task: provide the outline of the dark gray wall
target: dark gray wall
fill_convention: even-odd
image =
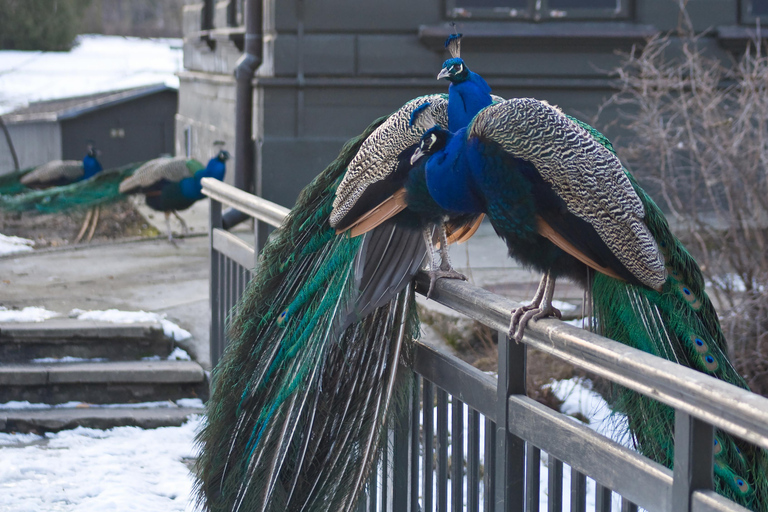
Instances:
[[[124,165],[128,163],[148,160],[164,154],[174,154],[174,118],[177,108],[177,91],[168,90],[102,109],[68,120],[62,121],[62,158],[80,160],[85,154],[87,142],[92,140],[100,152],[99,159],[105,169]],[[122,129],[123,137],[118,136]]]
[[[447,55],[442,43],[451,30],[445,0],[262,0],[266,3],[264,32],[270,36],[264,46],[265,63],[257,74],[255,109],[257,160],[255,172],[260,178],[262,196],[287,206],[293,203],[300,189],[335,157],[344,142],[361,131],[376,118],[389,113],[416,96],[447,91],[447,83],[434,80]],[[458,19],[458,31],[463,32],[462,55],[470,68],[484,76],[497,94],[506,97],[530,96],[556,103],[568,113],[589,121],[613,91],[610,73],[622,60],[618,52],[626,52],[652,34],[677,28],[681,21],[676,0],[628,0],[621,19],[589,20],[560,19],[540,22],[499,19],[492,20]],[[182,78],[182,90],[201,76],[230,76],[239,45],[230,28],[216,26],[211,31],[199,32],[203,0],[189,0],[185,12],[185,63],[191,74]],[[740,0],[688,0],[688,14],[697,31],[713,28],[706,41],[713,53],[728,58],[719,28],[736,26],[736,48],[747,34],[738,31]],[[212,112],[195,114],[208,119],[222,119]],[[620,138],[621,133],[611,127],[607,135]],[[181,116],[194,109],[180,106]],[[611,120],[610,111],[600,119]]]

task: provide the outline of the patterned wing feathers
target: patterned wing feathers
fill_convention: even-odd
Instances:
[[[352,207],[370,185],[386,178],[397,168],[399,155],[407,148],[418,143],[425,129],[417,126],[411,126],[411,113],[417,108],[428,102],[431,104],[432,114],[438,124],[443,127],[447,127],[447,97],[443,95],[431,95],[418,98],[409,102],[393,114],[366,139],[347,168],[346,173],[337,190],[330,219],[331,226],[336,226]]]
[[[30,185],[38,183],[45,183],[58,180],[64,178],[70,181],[74,181],[82,177],[84,173],[82,161],[70,160],[67,161],[57,160],[44,164],[23,176],[19,181],[24,185]]]
[[[187,166],[187,159],[184,157],[176,157],[172,158],[164,157],[148,161],[136,170],[132,175],[121,182],[119,189],[119,193],[128,193],[150,187],[156,183],[164,179],[171,182],[178,182],[185,178],[193,176],[193,174]]]
[[[543,178],[564,201],[569,211],[592,225],[600,237],[626,268],[643,283],[654,289],[660,288],[667,278],[663,257],[654,238],[643,221],[645,214],[642,203],[634,190],[617,157],[599,143],[582,128],[571,121],[558,109],[538,100],[526,98],[508,100],[488,107],[479,113],[471,125],[469,136],[499,144],[507,153],[532,163]]]

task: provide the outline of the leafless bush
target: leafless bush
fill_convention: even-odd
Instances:
[[[741,58],[724,62],[707,54],[705,35],[694,35],[691,30],[683,30],[674,36],[657,36],[628,55],[618,73],[622,89],[608,102],[619,107],[622,126],[632,132],[628,144],[619,149],[621,157],[667,213],[674,230],[696,257],[710,282],[734,363],[756,391],[768,394],[768,247],[768,180],[766,176],[768,161],[768,57],[762,40],[751,41]]]

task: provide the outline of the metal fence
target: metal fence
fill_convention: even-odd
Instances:
[[[597,512],[633,510],[715,512],[747,510],[712,491],[714,427],[768,449],[768,399],[711,377],[555,320],[544,320],[530,324],[522,344],[509,343],[506,336],[511,310],[519,304],[463,282],[441,279],[431,298],[498,331],[498,378],[493,377],[452,356],[416,341],[412,347],[413,358],[407,369],[416,376],[406,413],[389,432],[378,466],[360,504],[360,511],[470,511],[540,511],[540,470],[547,470],[547,511],[578,511],[593,510]],[[532,347],[675,408],[675,447],[674,472],[525,396],[526,347]],[[242,291],[257,250],[220,227],[221,204],[234,207],[259,220],[277,226],[288,210],[217,181],[204,178],[203,192],[211,198],[211,254],[212,360],[216,362],[223,349],[225,316]],[[416,291],[423,294],[428,283],[419,277]]]

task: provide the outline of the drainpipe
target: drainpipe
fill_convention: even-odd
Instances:
[[[8,146],[10,150],[13,161],[14,161],[15,171],[19,171],[19,163],[17,155],[9,132],[3,120],[2,116],[0,116],[0,128],[4,133]]]
[[[255,71],[262,62],[262,43],[261,39],[262,21],[262,0],[246,0],[244,8],[245,30],[244,52],[238,61],[234,72],[236,80],[235,131],[235,168],[234,187],[249,192],[253,192],[254,184],[254,166],[255,160],[253,138],[253,91],[252,82]],[[249,217],[233,209],[228,209],[223,215],[223,221],[225,229],[241,222]]]

